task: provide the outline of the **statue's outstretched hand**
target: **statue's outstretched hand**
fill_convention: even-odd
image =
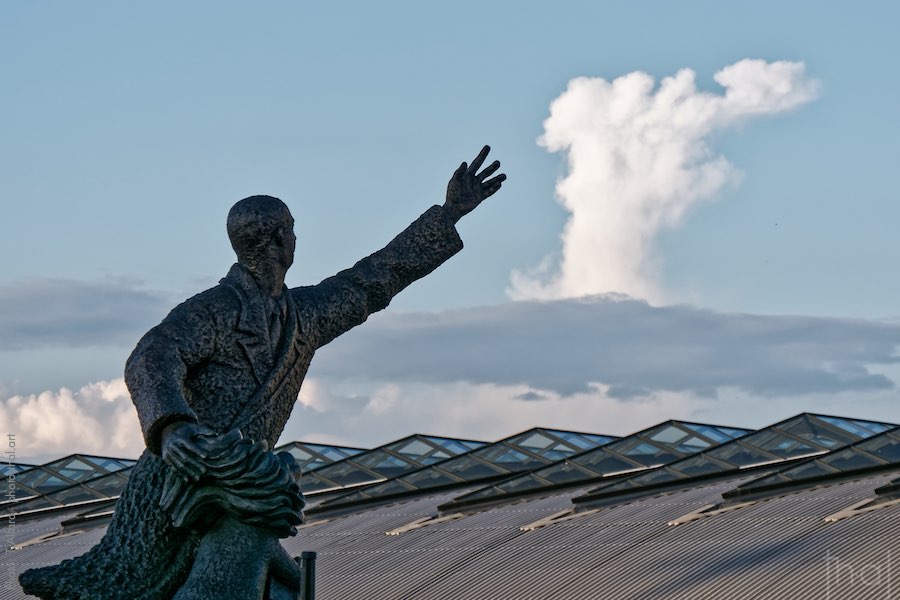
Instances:
[[[490,150],[490,146],[485,146],[469,166],[464,161],[454,173],[448,185],[446,200],[443,208],[455,223],[463,216],[470,212],[484,200],[500,189],[502,183],[506,178],[506,174],[500,174],[494,177],[487,179],[500,168],[500,161],[495,161],[478,173]]]
[[[197,481],[204,475],[206,468],[203,460],[206,456],[194,439],[195,435],[208,432],[208,428],[188,421],[177,421],[166,426],[161,434],[161,456],[163,460],[190,481]]]

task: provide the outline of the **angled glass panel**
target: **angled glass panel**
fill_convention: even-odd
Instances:
[[[886,432],[854,446],[889,463],[900,463],[900,429],[895,429],[890,432]]]
[[[89,488],[104,497],[114,497],[120,495],[128,480],[127,474],[131,473],[129,469],[106,475],[83,483],[82,485]]]
[[[821,415],[816,415],[817,418],[859,436],[863,438],[892,429],[895,425],[891,424],[855,419],[850,419]]]
[[[753,432],[754,430],[750,429],[740,428],[735,428],[719,426],[713,426],[716,430],[727,435],[733,439],[736,439]]]
[[[627,489],[648,488],[674,480],[726,472],[740,468],[781,461],[812,454],[823,454],[832,447],[844,445],[844,440],[860,442],[862,438],[848,429],[829,427],[816,415],[803,414],[681,460],[670,462],[666,466],[642,473],[638,473],[621,482],[610,483],[591,490],[586,496],[603,496],[620,492]],[[859,457],[839,455],[849,468],[861,468],[865,460]],[[811,471],[837,469],[823,462],[805,464]],[[871,429],[854,427],[854,431],[871,437]],[[871,443],[874,439],[862,443]]]
[[[302,471],[307,472],[316,470],[322,467],[333,463],[319,460],[311,460],[307,461],[304,461],[302,468],[301,466]]]
[[[403,455],[408,456],[414,459],[430,454],[436,450],[435,446],[431,445],[420,439],[414,439],[398,447],[392,449],[393,451]]]
[[[311,460],[315,460],[315,456],[308,451],[298,446],[294,446],[287,450],[297,461],[304,463]]]
[[[349,462],[339,462],[309,473],[301,477],[300,486],[302,491],[309,492],[328,488],[351,485],[380,480],[380,475],[372,470],[364,469],[360,466]]]
[[[802,415],[790,422],[777,426],[779,430],[808,441],[820,447],[819,449],[831,449],[848,444],[863,438],[870,437],[874,432],[860,428],[856,431],[845,430],[842,432],[833,428],[821,427],[818,418],[812,415]]]
[[[462,454],[474,449],[486,446],[485,442],[473,440],[464,440],[431,436],[424,436],[429,441],[446,449],[455,455]]]
[[[339,447],[321,447],[311,446],[310,449],[318,453],[328,459],[335,462],[342,459],[360,454],[364,450]]]
[[[464,455],[445,462],[440,464],[441,470],[468,482],[510,473],[508,469]]]
[[[473,449],[466,443],[454,440],[450,440],[434,439],[433,441],[446,450],[455,455],[459,454],[463,454]]]
[[[674,425],[669,425],[657,431],[646,436],[655,441],[660,442],[665,444],[678,445],[680,441],[688,437],[690,433]]]
[[[51,471],[39,466],[33,469],[21,473],[16,476],[17,484],[24,485],[36,489],[39,484],[46,479],[54,475]]]
[[[69,479],[64,478],[44,469],[40,469],[34,477],[30,477],[28,482],[24,484],[42,494],[58,490],[67,487],[75,482]]]
[[[603,445],[509,479],[459,497],[459,502],[490,498],[534,490],[555,485],[575,484],[606,476],[618,475],[672,462],[708,447],[709,443],[698,436],[704,436],[714,440],[724,437],[729,440],[747,434],[750,430],[735,428],[724,428],[678,422],[666,422],[621,439],[608,441]]]
[[[313,471],[311,472],[303,473],[299,481],[300,488],[303,493],[309,493],[335,487],[339,487],[339,484],[326,479],[319,476],[317,471]]]
[[[587,450],[610,442],[616,439],[615,437],[591,434],[557,431],[553,430],[553,434],[562,439],[574,447],[580,450]]]
[[[610,448],[632,460],[636,461],[644,466],[653,466],[667,463],[683,456],[683,453],[665,445],[651,443],[642,439],[636,439],[623,444],[619,443],[610,446]],[[683,439],[687,434],[682,433],[679,439]]]
[[[411,473],[397,480],[407,485],[407,489],[426,489],[460,482],[460,478],[451,476],[443,472],[439,469],[423,469],[423,470]],[[378,491],[381,493],[389,493],[390,487],[386,486]]]
[[[389,478],[402,474],[418,467],[419,465],[404,458],[392,455],[382,451],[371,454],[351,461],[352,462],[376,472],[382,477]],[[329,478],[333,478],[329,469]]]
[[[13,497],[11,500],[5,492],[0,498],[0,506],[13,503],[24,498],[41,495],[41,492],[38,491],[22,484],[17,479],[14,491]]]
[[[639,488],[640,484],[630,478],[614,482],[600,488],[605,492],[622,492]]]
[[[468,496],[473,498],[494,495],[498,493],[514,493],[546,487],[546,483],[533,474],[527,473],[508,481],[500,483],[487,489],[483,494],[471,494]]]
[[[308,493],[330,488],[371,483],[400,476],[432,463],[445,460],[456,452],[470,452],[469,445],[480,445],[482,442],[426,436],[413,435],[378,448],[363,451],[358,449],[334,447],[330,450],[342,453],[353,453],[351,457],[313,469],[307,469],[307,473],[301,479],[301,490]],[[328,447],[322,446],[322,455],[328,452]],[[315,445],[309,445],[310,449],[316,449]]]
[[[559,443],[551,447],[543,449],[539,453],[542,457],[550,461],[556,461],[564,459],[577,453],[577,451],[571,447],[565,444]]]
[[[614,453],[611,449],[601,448],[601,449],[573,457],[566,462],[583,467],[593,472],[597,476],[645,467],[642,463],[619,454]],[[540,476],[556,483],[560,483],[586,479],[583,470],[570,469],[568,464],[563,463],[553,465],[540,471]]]
[[[63,468],[74,461],[79,461],[78,457],[75,455],[70,455],[45,464],[40,466],[54,470],[59,470],[57,469]],[[91,467],[87,467],[90,469]]]
[[[715,442],[723,443],[749,432],[744,430],[738,430],[731,428],[724,428],[726,431],[720,431],[720,428],[708,425],[689,423],[683,423],[684,426]]]
[[[677,448],[685,454],[691,454],[698,452],[711,446],[712,444],[696,436],[691,436],[678,444]]]
[[[110,472],[117,471],[136,464],[137,461],[125,459],[111,458],[88,456],[86,459],[105,470]]]
[[[401,486],[409,486],[421,490],[442,486],[469,483],[525,471],[548,464],[551,460],[541,454],[550,455],[574,452],[579,447],[574,444],[568,446],[569,438],[554,430],[533,429],[495,443],[482,446],[465,454],[447,459],[413,472],[402,475],[391,481],[383,482],[367,488],[358,495],[345,495],[326,502],[325,506],[334,506],[351,502],[362,497],[375,498],[402,492]],[[579,436],[579,443],[605,442],[613,438],[606,436],[595,436],[591,438]]]
[[[288,452],[293,456],[298,467],[305,472],[311,471],[355,455],[365,451],[361,449],[298,442],[292,442],[275,448],[275,452]]]
[[[29,499],[16,504],[9,508],[9,510],[18,514],[29,511],[44,508],[59,506],[59,504],[53,502],[45,496],[37,496],[39,497]]]
[[[439,450],[424,458],[419,460],[420,463],[424,465],[430,465],[435,463],[440,462],[446,459],[451,458],[451,455],[441,450]]]
[[[780,459],[777,455],[763,451],[752,444],[753,439],[742,440],[728,443],[712,449],[704,453],[703,458],[708,456],[719,460],[731,465],[736,468],[767,462]],[[766,439],[773,439],[767,432]],[[715,470],[715,463],[713,463],[712,469]]]
[[[65,463],[56,467],[55,470],[61,475],[74,481],[83,481],[104,473],[105,471],[76,457],[69,460]]]
[[[537,452],[556,444],[556,441],[540,432],[535,432],[516,440],[510,442],[528,449]]]
[[[28,465],[20,463],[10,463],[0,462],[0,474],[4,477],[10,475],[17,474],[30,469],[33,468],[33,465]]]
[[[663,466],[632,478],[630,478],[631,482],[640,486],[644,486],[660,484],[686,478],[686,476],[676,470]]]
[[[70,504],[87,500],[92,500],[104,498],[104,496],[91,490],[83,485],[76,485],[52,494],[47,494],[48,497],[62,505]]]
[[[476,451],[474,455],[483,460],[498,466],[504,467],[508,465],[514,465],[513,469],[521,471],[540,466],[547,463],[539,458],[505,445],[497,445],[497,446]]]
[[[406,485],[396,480],[392,480],[376,486],[368,487],[343,497],[348,501],[353,501],[365,498],[373,498],[372,492],[374,487],[379,487],[378,493],[385,495],[399,494],[406,493],[414,489],[412,486]]]
[[[785,468],[774,474],[747,482],[727,494],[732,495],[739,495],[744,492],[779,484],[786,484],[824,476],[857,471],[889,464],[900,464],[900,428],[894,428],[825,455]]]
[[[776,437],[759,446],[760,449],[785,459],[811,454],[822,451],[822,444],[815,444],[812,442],[783,437]]]
[[[718,461],[708,455],[690,457],[677,463],[677,470],[687,476],[695,477],[721,471],[724,469],[734,468],[735,465]]]
[[[843,472],[863,469],[869,467],[881,464],[885,464],[885,462],[877,458],[852,449],[835,452],[832,456],[822,457],[822,462],[835,469]]]

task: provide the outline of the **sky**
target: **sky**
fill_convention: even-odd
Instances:
[[[623,435],[668,417],[760,427],[804,410],[899,422],[900,279],[896,278],[898,96],[900,92],[896,3],[756,2],[747,7],[718,2],[453,2],[95,2],[4,3],[0,8],[0,214],[2,218],[0,289],[0,428],[16,434],[22,460],[85,452],[134,457],[143,449],[136,418],[121,377],[125,359],[137,340],[178,302],[217,283],[234,260],[223,226],[229,206],[244,196],[269,193],[285,200],[297,220],[298,248],[288,285],[313,284],[384,245],[429,206],[441,203],[452,170],[487,143],[509,177],[502,190],[458,224],[465,250],[399,295],[388,309],[318,353],[283,438],[372,446],[416,432],[493,440],[536,425]]]

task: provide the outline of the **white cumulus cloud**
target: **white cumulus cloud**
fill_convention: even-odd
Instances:
[[[13,395],[0,403],[0,430],[16,435],[17,460],[24,462],[42,462],[76,452],[119,457],[138,457],[144,447],[137,416],[122,378],[88,384],[76,391],[67,388],[27,395]]]
[[[724,156],[715,153],[710,146],[710,135],[760,115],[772,115],[793,109],[818,97],[819,83],[806,75],[804,63],[745,59],[722,69],[713,78],[725,91],[718,94],[697,89],[694,70],[686,69],[662,80],[657,88],[654,78],[644,72],[633,72],[613,80],[583,77],[570,81],[567,90],[552,102],[539,143],[551,152],[565,152],[568,171],[555,187],[559,201],[570,214],[562,236],[562,253],[558,260],[549,257],[529,272],[513,271],[508,292],[513,299],[550,299],[614,292],[659,301],[658,276],[659,267],[653,244],[660,231],[677,226],[691,207],[712,197],[729,183],[737,181],[739,173]]]

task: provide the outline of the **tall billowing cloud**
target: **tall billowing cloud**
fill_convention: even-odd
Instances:
[[[659,300],[654,242],[660,231],[677,226],[691,207],[712,197],[730,182],[737,181],[738,171],[709,145],[711,135],[757,116],[780,114],[817,98],[820,84],[806,75],[804,63],[745,59],[722,69],[713,77],[725,90],[720,94],[697,90],[694,71],[685,68],[656,86],[652,76],[637,71],[610,81],[600,78],[577,77],[552,104],[539,143],[551,152],[566,152],[568,172],[556,185],[558,200],[571,213],[562,235],[562,254],[558,261],[548,258],[529,272],[513,271],[509,293],[515,299],[541,299],[575,297],[591,294],[617,292],[652,300]]]

